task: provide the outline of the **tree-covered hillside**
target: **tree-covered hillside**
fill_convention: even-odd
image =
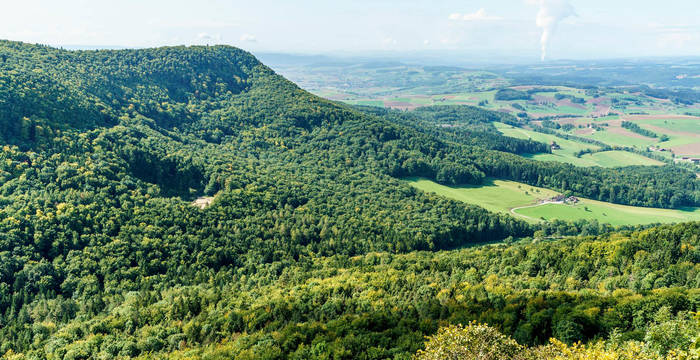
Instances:
[[[618,328],[632,339],[643,337],[641,330],[662,306],[674,317],[697,310],[697,227],[688,225],[589,239],[460,250],[455,249],[491,241],[532,236],[537,229],[549,235],[607,232],[609,227],[583,223],[531,225],[507,216],[414,190],[400,181],[403,176],[424,176],[445,184],[478,184],[487,176],[506,178],[620,203],[666,207],[700,204],[696,175],[677,168],[576,169],[568,165],[530,161],[514,154],[533,148],[547,151],[541,144],[504,137],[489,129],[501,115],[468,108],[439,108],[404,114],[355,109],[317,98],[276,74],[244,51],[230,47],[181,47],[135,50],[69,51],[0,40],[0,300],[0,354],[23,354],[30,359],[67,359],[153,357],[189,358],[213,352],[222,358],[407,358],[441,325],[477,319],[500,323],[499,328],[523,343],[538,344],[555,335],[566,341],[594,339]],[[203,209],[190,205],[199,196],[214,197],[211,205]],[[436,122],[459,126],[436,127]]]

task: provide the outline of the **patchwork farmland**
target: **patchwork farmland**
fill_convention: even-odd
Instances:
[[[428,94],[409,91],[385,95],[380,93],[367,97],[347,94],[343,96],[335,94],[335,98],[350,104],[376,106],[406,110],[412,110],[422,106],[441,105],[469,105],[509,113],[527,121],[526,125],[517,128],[503,124],[496,124],[499,131],[508,136],[560,145],[550,154],[524,155],[536,160],[566,162],[578,166],[617,167],[635,165],[661,165],[667,162],[672,162],[693,164],[694,159],[700,159],[700,110],[683,105],[637,93],[618,90],[587,90],[563,86],[550,86],[522,85],[508,88],[529,95],[526,99],[499,100],[498,90],[461,92],[445,94]],[[622,126],[626,122],[631,122],[657,136],[652,137],[632,131]],[[547,133],[535,131],[542,126],[549,127]]]

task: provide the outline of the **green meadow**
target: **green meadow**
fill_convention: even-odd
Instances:
[[[564,220],[576,220],[583,219],[596,220],[602,223],[608,223],[614,225],[629,225],[694,221],[700,220],[700,209],[696,208],[680,209],[662,209],[628,206],[615,204],[588,199],[583,199],[575,205],[563,204],[545,204],[516,210],[516,214],[534,218],[549,220],[557,219]]]
[[[563,150],[556,150],[551,154],[538,154],[527,156],[526,157],[542,161],[555,161],[568,163],[582,167],[597,166],[609,168],[616,167],[639,165],[651,166],[656,165],[662,165],[665,163],[641,155],[625,151],[608,151],[582,155],[581,157],[578,157],[564,153],[559,153]]]
[[[672,132],[686,132],[691,134],[700,134],[700,120],[696,118],[684,118],[666,119],[661,118],[657,119],[636,119],[633,121],[641,125],[650,125],[668,130]],[[653,131],[659,131],[655,129],[649,128]]]
[[[583,135],[583,136],[603,142],[610,145],[617,146],[621,146],[634,147],[642,149],[654,144],[659,140],[652,138],[641,138],[633,136],[627,136],[622,134],[618,134],[608,130],[604,130],[602,131],[597,131],[591,135]]]
[[[494,124],[501,133],[507,136],[523,139],[529,139],[550,144],[554,141],[561,146],[562,150],[556,151],[558,154],[559,152],[564,153],[564,152],[573,154],[581,150],[592,149],[600,149],[597,145],[590,144],[569,140],[563,139],[554,135],[546,134],[525,129],[501,123],[495,122]]]
[[[530,222],[555,219],[569,221],[584,219],[594,220],[615,225],[630,225],[660,223],[670,223],[700,220],[700,208],[672,209],[663,209],[628,206],[615,204],[583,198],[575,205],[565,204],[538,204],[538,200],[551,198],[559,193],[554,191],[517,182],[491,179],[481,186],[445,186],[426,179],[418,178],[406,178],[407,183],[415,188],[449,198],[482,207],[490,211],[510,214]]]
[[[597,145],[589,144],[576,141],[563,139],[553,135],[541,133],[511,126],[506,124],[498,123],[494,123],[500,132],[507,136],[544,142],[550,144],[553,140],[562,147],[558,150],[553,150],[551,154],[541,154],[527,155],[526,157],[541,161],[553,161],[569,163],[577,166],[586,167],[590,166],[611,167],[618,167],[636,165],[662,165],[662,162],[633,153],[625,151],[608,151],[590,154],[585,154],[580,157],[574,156],[578,151],[589,149],[600,149]]]
[[[536,187],[512,181],[489,179],[484,185],[478,186],[462,185],[464,186],[445,186],[424,178],[406,178],[405,180],[412,186],[423,191],[435,193],[442,196],[467,203],[480,206],[492,212],[509,213],[512,208],[533,204],[539,199],[551,198],[559,193],[548,189]]]

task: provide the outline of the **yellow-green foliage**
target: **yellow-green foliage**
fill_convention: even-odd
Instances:
[[[421,350],[414,356],[414,360],[441,360],[445,359],[456,360],[689,360],[700,359],[700,351],[698,345],[698,339],[697,324],[687,323],[679,319],[673,325],[675,329],[666,333],[684,336],[690,335],[695,336],[691,344],[683,344],[684,348],[672,349],[661,352],[654,348],[658,345],[653,341],[649,342],[627,341],[623,342],[612,339],[608,341],[598,341],[587,344],[576,343],[568,345],[556,339],[551,339],[549,344],[535,347],[520,346],[515,340],[502,334],[494,328],[484,324],[471,323],[467,326],[455,325],[448,326],[440,329],[437,334],[428,338],[425,344],[425,349]],[[691,333],[679,334],[679,329],[688,330],[687,326],[694,327]],[[666,322],[666,327],[672,325]]]
[[[437,334],[429,338],[425,345],[425,349],[418,352],[415,360],[469,359],[480,360],[515,359],[523,359],[522,355],[526,349],[511,338],[504,335],[494,328],[485,325],[472,322],[466,327],[459,325],[448,326],[440,329]]]

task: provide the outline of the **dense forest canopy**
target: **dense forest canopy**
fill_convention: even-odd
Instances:
[[[610,170],[531,161],[517,154],[548,151],[544,144],[505,137],[494,131],[492,121],[515,122],[517,118],[469,107],[436,107],[405,113],[349,107],[315,97],[276,74],[245,51],[230,47],[177,47],[136,50],[65,51],[44,46],[0,41],[0,332],[0,354],[56,359],[156,357],[289,358],[407,358],[423,346],[423,338],[445,324],[487,321],[522,344],[543,344],[551,335],[567,342],[605,337],[618,328],[627,339],[643,340],[645,327],[661,309],[684,322],[698,306],[698,229],[696,225],[667,226],[649,230],[608,234],[610,227],[593,223],[531,225],[511,217],[418,191],[400,182],[403,176],[424,176],[446,184],[479,184],[487,177],[511,179],[607,201],[644,206],[672,207],[700,204],[700,189],[694,174],[676,167],[633,167]],[[538,237],[586,233],[594,237],[555,241],[527,240],[516,246],[462,248],[491,241],[532,237],[537,231]],[[198,196],[215,197],[209,208],[201,209],[189,203]]]

